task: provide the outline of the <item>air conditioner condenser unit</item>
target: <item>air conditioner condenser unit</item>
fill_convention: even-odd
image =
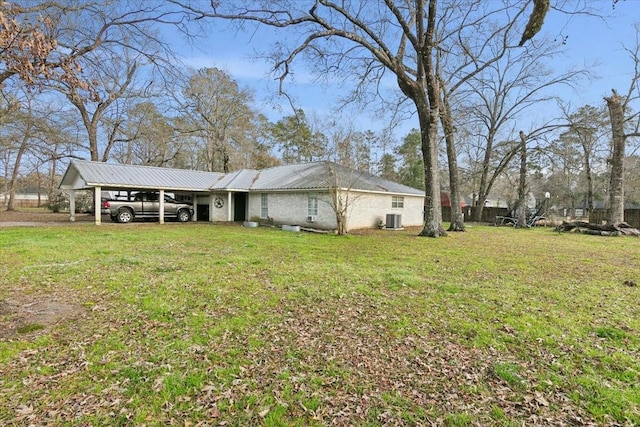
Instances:
[[[387,214],[386,217],[386,223],[385,228],[388,229],[401,229],[402,227],[401,214]]]

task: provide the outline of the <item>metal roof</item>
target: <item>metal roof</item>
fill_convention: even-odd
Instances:
[[[259,191],[295,190],[324,189],[329,187],[336,188],[388,193],[424,195],[424,191],[381,178],[365,172],[359,172],[332,162],[321,162],[281,166],[261,170],[250,190]]]
[[[375,192],[424,196],[424,191],[386,180],[370,174],[353,170],[331,162],[319,162],[280,166],[259,170],[245,169],[225,174],[221,173],[145,166],[138,166],[78,160],[72,160],[63,178],[59,187],[63,189],[85,189],[98,186],[108,189],[128,188],[133,189],[161,189],[179,191],[272,191],[317,190],[332,188],[350,189]]]
[[[221,190],[228,191],[232,190],[241,191],[249,191],[260,172],[256,170],[245,169],[230,173],[224,176],[209,189],[214,190]]]
[[[89,188],[99,186],[107,188],[158,189],[192,191],[207,191],[224,175],[219,173],[145,166],[138,166],[78,160],[72,160],[61,181],[60,188],[75,189]]]

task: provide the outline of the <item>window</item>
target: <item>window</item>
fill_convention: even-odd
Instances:
[[[261,195],[261,212],[260,217],[264,219],[264,218],[268,218],[268,194],[264,193],[262,194]]]
[[[317,216],[318,214],[318,201],[317,194],[309,194],[308,197],[308,216]]]
[[[392,208],[397,208],[399,209],[404,208],[404,197],[400,196],[392,196]]]

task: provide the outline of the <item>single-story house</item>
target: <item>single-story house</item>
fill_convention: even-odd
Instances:
[[[424,196],[423,191],[325,161],[281,166],[260,170],[245,169],[227,173],[210,172],[76,160],[71,160],[58,188],[69,192],[71,219],[75,219],[75,191],[92,189],[94,193],[95,212],[100,212],[101,191],[144,191],[172,192],[177,199],[192,201],[194,208],[193,220],[206,220],[212,222],[246,221],[258,218],[271,220],[276,224],[296,225],[321,229],[337,229],[336,200],[340,200],[346,208],[347,229],[372,228],[388,220],[387,215],[392,215],[394,228],[401,226],[423,226]],[[100,215],[96,215],[96,225],[101,222]]]

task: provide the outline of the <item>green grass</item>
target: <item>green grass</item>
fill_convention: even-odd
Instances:
[[[18,333],[23,334],[29,333],[35,331],[40,330],[45,328],[43,325],[30,323],[26,325],[19,327],[16,329]]]
[[[337,425],[523,425],[535,418],[549,423],[640,424],[640,288],[625,286],[624,281],[640,281],[640,254],[636,238],[611,238],[555,233],[548,229],[520,229],[476,226],[442,239],[418,238],[415,230],[343,236],[288,233],[269,228],[250,229],[210,224],[169,224],[101,225],[80,224],[62,227],[0,228],[0,301],[14,301],[26,307],[36,301],[59,301],[78,306],[81,314],[49,324],[38,319],[18,319],[16,314],[0,314],[0,332],[18,320],[27,329],[0,336],[0,422],[4,425],[218,425],[308,426]]]

